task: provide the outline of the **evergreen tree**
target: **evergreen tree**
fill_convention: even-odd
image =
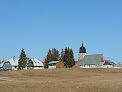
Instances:
[[[44,67],[47,68],[48,68],[48,63],[51,61],[59,61],[59,60],[64,62],[65,66],[68,67],[73,67],[71,66],[75,65],[74,57],[73,50],[68,48],[65,48],[65,52],[62,48],[61,54],[59,54],[59,51],[54,48],[51,50],[49,49],[48,53],[47,54],[45,63]]]
[[[64,59],[64,61],[63,61],[66,67],[67,67],[68,57],[67,59],[68,55],[68,50],[69,49],[65,48]]]
[[[75,64],[74,56],[73,51],[71,48],[69,52],[70,54],[70,60],[69,67],[73,67]]]
[[[61,53],[60,56],[61,54],[60,59],[62,61],[64,61],[64,51],[62,47]]]
[[[70,67],[69,68],[73,66],[74,65],[75,65],[74,57],[73,50],[68,48],[65,48],[64,58],[63,61],[66,67]]]
[[[46,61],[44,67],[47,68],[48,68],[48,63],[51,61],[57,61],[61,58],[60,57],[59,51],[54,48],[51,50],[49,48],[49,50],[46,57]]]
[[[53,48],[51,52],[51,61],[58,61],[59,59],[59,55],[60,57],[59,52],[59,51],[54,48]]]
[[[21,70],[27,66],[27,59],[26,54],[23,48],[21,51],[21,52],[18,64],[19,64],[18,67],[18,69],[22,69]]]

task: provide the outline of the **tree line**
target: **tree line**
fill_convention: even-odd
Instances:
[[[52,61],[59,61],[63,62],[66,68],[69,68],[73,66],[74,64],[75,66],[74,55],[73,50],[69,48],[66,48],[61,50],[61,53],[59,53],[59,51],[55,48],[54,47],[51,51],[50,48],[48,52],[47,51],[46,59],[45,63],[44,68],[48,68],[48,63]],[[18,69],[23,70],[21,69],[28,67],[26,68],[30,67],[33,67],[34,65],[33,66],[33,61],[29,58],[26,57],[26,54],[23,48],[21,51],[21,53],[19,59],[18,65]]]
[[[69,68],[73,66],[74,64],[75,66],[74,55],[73,50],[69,48],[65,48],[65,49],[66,50],[62,49],[60,55],[59,52],[57,49],[53,48],[51,51],[49,48],[49,51],[47,53],[46,59],[44,67],[47,68],[48,68],[48,63],[52,61],[62,61],[67,69],[68,68]]]

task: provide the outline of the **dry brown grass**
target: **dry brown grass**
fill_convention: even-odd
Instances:
[[[0,81],[0,92],[122,92],[122,69],[84,69],[74,68],[72,69],[55,69],[35,70],[31,70],[13,71],[4,71],[0,72],[0,77],[9,77],[8,79],[12,81]]]

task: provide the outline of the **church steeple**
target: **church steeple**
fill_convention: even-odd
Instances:
[[[82,40],[82,45],[79,50],[79,53],[86,53],[86,49],[83,45],[83,41]]]
[[[79,60],[83,59],[86,55],[86,49],[83,45],[83,41],[82,40],[82,45],[79,50]]]

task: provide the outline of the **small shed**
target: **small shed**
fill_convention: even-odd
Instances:
[[[12,70],[12,66],[9,61],[4,61],[6,62],[2,62],[0,65],[0,70]]]
[[[52,61],[48,63],[48,68],[51,69],[60,68],[64,68],[64,63],[59,61]]]

